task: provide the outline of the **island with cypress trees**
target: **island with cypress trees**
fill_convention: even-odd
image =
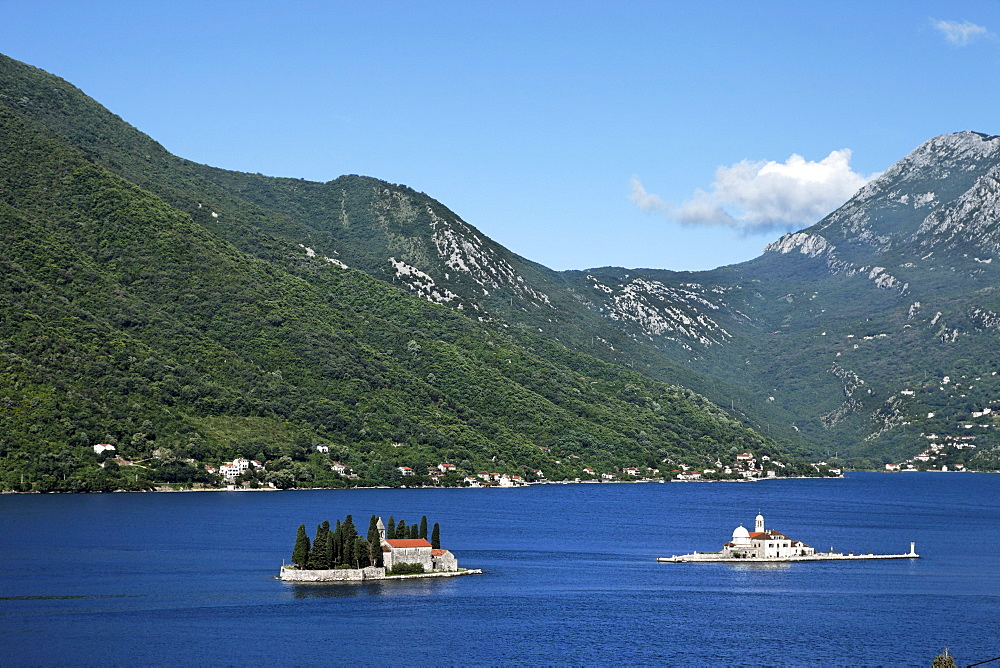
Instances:
[[[333,527],[327,520],[318,525],[314,536],[311,540],[303,523],[298,527],[290,565],[282,565],[278,579],[293,582],[335,582],[451,576],[482,573],[480,569],[460,569],[456,559],[450,551],[440,548],[440,524],[434,523],[428,541],[428,523],[425,515],[418,524],[407,525],[405,520],[389,517],[388,526],[376,515],[371,516],[366,536],[360,535],[351,515],[342,520],[338,520]]]

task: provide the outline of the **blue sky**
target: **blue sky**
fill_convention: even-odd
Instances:
[[[750,259],[781,233],[807,226],[844,201],[859,186],[932,136],[965,129],[1000,135],[1000,2],[479,2],[177,1],[163,3],[0,0],[0,52],[65,78],[179,156],[218,167],[324,181],[349,173],[369,175],[424,191],[512,251],[558,270],[608,266],[706,269]]]

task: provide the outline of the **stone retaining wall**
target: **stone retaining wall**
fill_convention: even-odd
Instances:
[[[386,575],[384,567],[368,567],[361,569],[342,569],[306,570],[282,567],[278,578],[284,581],[304,582],[361,581],[375,579],[384,579]]]
[[[451,571],[438,571],[419,574],[386,576],[385,567],[371,567],[358,569],[303,570],[282,566],[278,578],[283,581],[308,583],[327,582],[357,582],[373,580],[397,580],[436,577],[451,577],[474,574],[482,574],[482,570],[474,569]]]

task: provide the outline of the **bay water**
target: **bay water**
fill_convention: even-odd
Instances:
[[[947,646],[960,666],[1000,656],[1000,474],[853,474],[843,479],[766,481],[741,484],[576,484],[507,489],[348,490],[0,496],[0,665],[470,665],[571,664],[787,666],[926,666]],[[318,523],[342,519],[349,513],[363,532],[372,514],[418,523],[422,515],[441,525],[442,545],[455,553],[462,567],[484,569],[483,575],[395,582],[295,585],[274,580],[281,563],[290,559],[297,526],[303,522],[312,536]],[[760,511],[769,526],[821,550],[904,554],[913,540],[921,559],[752,565],[656,563],[656,557],[719,549],[738,524],[750,527]]]

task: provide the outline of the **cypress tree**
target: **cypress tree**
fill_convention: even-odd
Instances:
[[[322,570],[331,568],[326,549],[328,535],[330,532],[329,528],[330,526],[327,520],[318,525],[313,544],[313,548],[310,553],[309,565],[309,569]]]
[[[377,517],[372,515],[367,537],[370,561],[372,566],[381,566],[381,543],[380,536],[377,524]]]
[[[336,525],[335,531],[333,535],[333,559],[331,563],[335,567],[344,563],[343,554],[343,543],[342,539],[343,531],[341,522],[338,518]]]
[[[409,538],[414,539],[419,538],[419,526],[416,524],[414,524],[409,527]]]
[[[405,521],[401,519],[396,526],[395,537],[402,539],[408,538],[408,529],[405,523]]]
[[[438,523],[434,523],[431,535],[431,543],[433,549],[441,549],[440,540],[440,528]]]
[[[303,523],[298,528],[292,556],[292,562],[300,568],[305,568],[308,563],[310,548],[310,541]]]
[[[357,548],[356,544],[358,537],[357,531],[351,515],[347,515],[344,522],[341,527],[342,533],[343,564],[353,564],[357,569]]]
[[[326,561],[328,565],[327,568],[335,568],[338,564],[335,559],[334,548],[335,541],[333,532],[328,532],[325,545]]]
[[[427,518],[425,514],[421,519],[419,533],[419,538],[427,539],[428,535],[428,527]]]
[[[386,539],[395,539],[395,524],[394,517],[390,516],[388,523],[386,535]]]

